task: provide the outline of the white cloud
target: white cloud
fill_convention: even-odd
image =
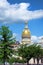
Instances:
[[[37,39],[39,39],[39,43],[42,43],[43,45],[43,36],[41,36]]]
[[[31,36],[31,42],[36,43],[37,43],[42,46],[43,46],[43,36],[38,36],[40,37],[36,36]]]
[[[0,0],[0,21],[6,21],[7,23],[10,22],[21,20],[29,20],[39,18],[43,17],[43,10],[38,10],[32,11],[28,10],[28,8],[30,5],[30,3],[22,3],[16,4],[18,3],[11,5],[10,2],[9,4],[7,0]]]
[[[36,36],[31,36],[31,41],[37,43],[38,41],[38,37]]]
[[[40,36],[39,39],[43,39],[43,36]]]

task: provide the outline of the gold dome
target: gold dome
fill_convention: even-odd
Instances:
[[[22,34],[22,38],[30,38],[30,31],[28,29],[24,29],[23,33]]]

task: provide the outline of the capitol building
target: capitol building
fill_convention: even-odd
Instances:
[[[22,33],[22,39],[21,43],[24,44],[30,45],[35,43],[31,41],[31,33],[28,27],[28,22],[26,20],[25,25],[25,27]],[[40,40],[40,42],[36,45],[41,45],[43,49],[43,36]],[[33,57],[32,59],[31,58],[29,62],[30,64],[34,63]],[[37,63],[36,58],[35,60],[36,65]],[[41,65],[41,60],[39,62]]]
[[[25,26],[22,32],[21,39],[22,37],[21,42],[22,43],[16,42],[13,46],[12,44],[13,48],[13,49],[17,49],[19,46],[23,44],[24,45],[25,44],[29,45],[34,44],[31,40],[31,33],[28,27],[28,22],[26,20],[25,25]],[[41,40],[40,38],[40,42],[36,45],[43,45],[43,38]],[[30,59],[29,63],[32,63],[30,64],[34,63],[33,59],[34,58]],[[38,63],[36,61],[35,59],[35,63]],[[41,65],[41,60],[39,62]],[[15,57],[17,57],[16,55]]]

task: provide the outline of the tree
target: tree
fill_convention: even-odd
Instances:
[[[15,62],[15,58],[13,57],[8,60],[8,61],[10,64],[11,65]]]
[[[34,53],[33,57],[37,59],[37,65],[39,64],[39,60],[41,56],[41,46],[38,45],[37,47],[37,44],[34,48]]]
[[[21,45],[18,50],[18,54],[23,58],[26,60],[27,64],[28,65],[30,63],[28,63],[31,58],[33,57],[35,63],[35,57],[37,60],[37,65],[39,64],[39,59],[43,57],[43,49],[41,49],[41,46],[36,44],[34,44],[29,46],[27,45]]]
[[[0,29],[0,59],[4,64],[5,65],[5,61],[6,62],[12,57],[13,51],[11,47],[11,43],[12,45],[14,41],[15,43],[15,37],[13,40],[12,35],[12,33],[9,29],[8,27],[4,26],[3,25]]]
[[[41,63],[43,63],[43,48],[41,48]]]
[[[26,45],[21,45],[19,49],[18,48],[18,52],[19,56],[20,56],[26,60],[27,64],[28,65],[29,64],[29,60],[33,57],[33,45],[30,46]]]

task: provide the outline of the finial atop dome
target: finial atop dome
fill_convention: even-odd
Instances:
[[[25,27],[27,30],[28,26],[28,21],[25,21]]]
[[[28,23],[28,21],[25,21],[25,23]]]

